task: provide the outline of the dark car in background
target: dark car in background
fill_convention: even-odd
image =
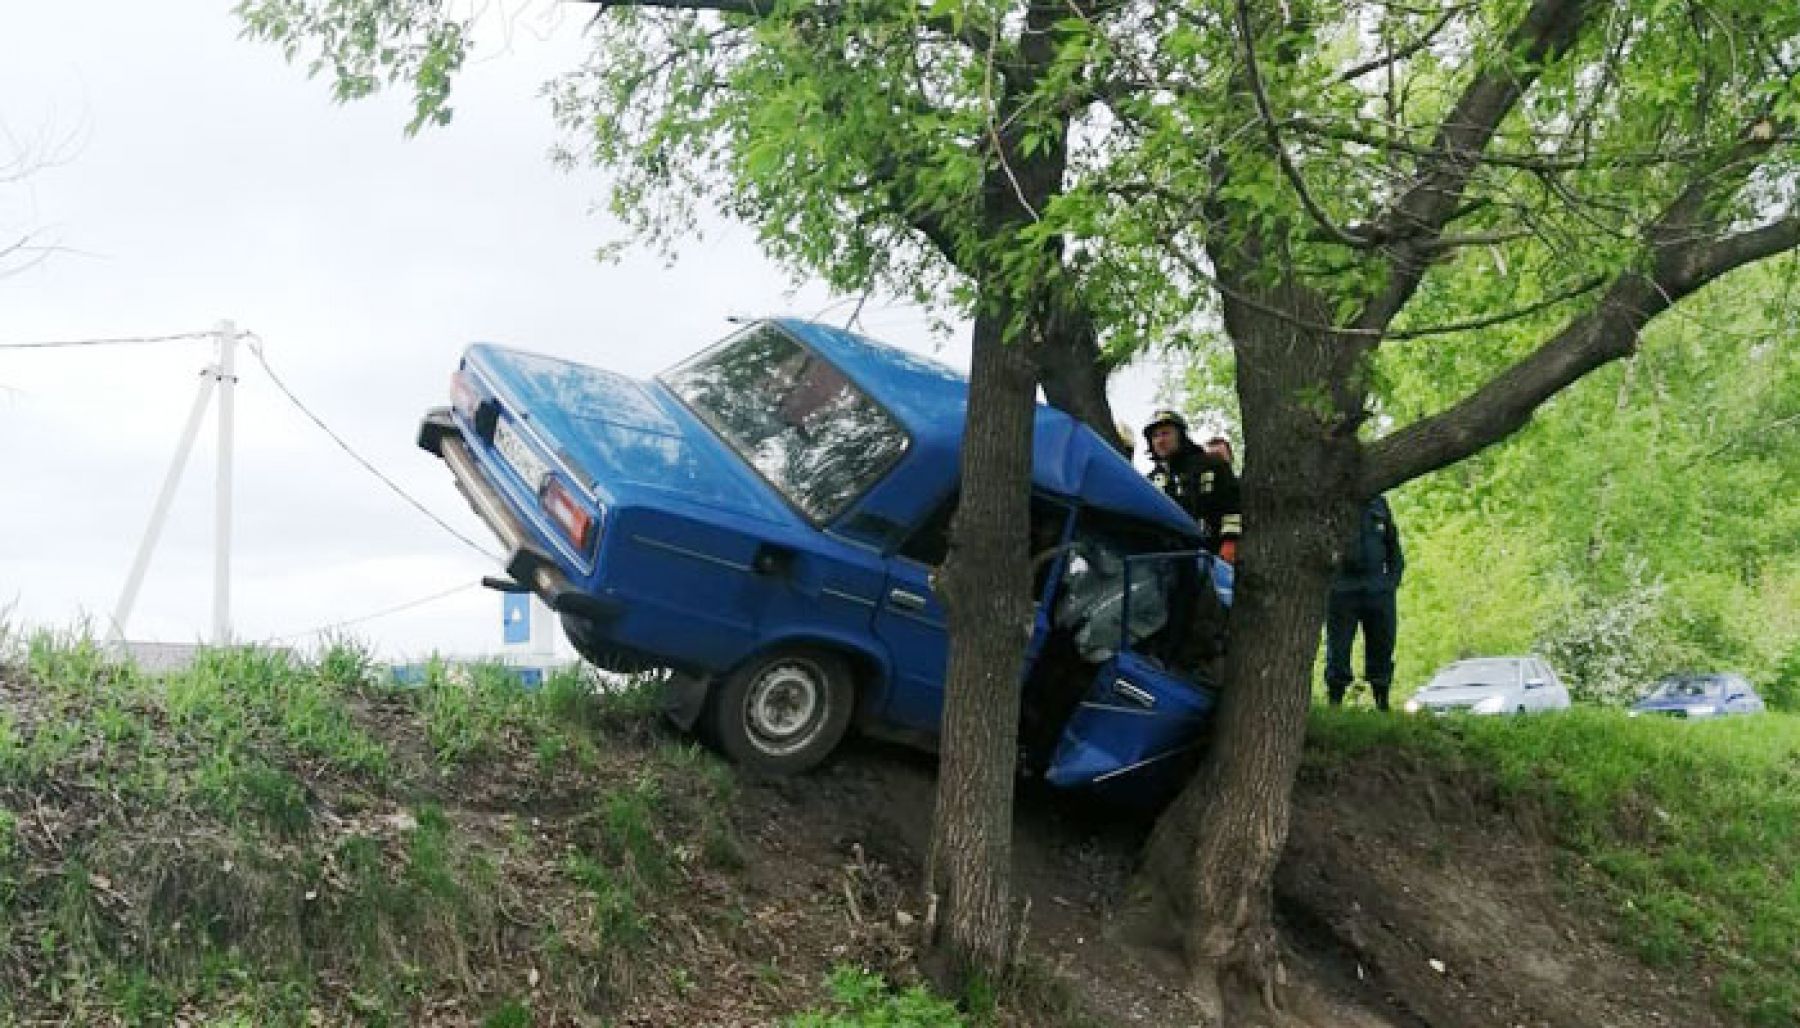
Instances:
[[[946,614],[933,588],[933,571],[946,557],[968,395],[965,376],[935,362],[826,325],[776,319],[755,324],[650,380],[637,380],[582,364],[487,344],[469,347],[451,381],[452,406],[427,414],[419,444],[446,461],[466,498],[508,549],[506,575],[489,580],[498,589],[535,592],[560,614],[567,637],[586,660],[611,670],[672,669],[671,713],[743,764],[773,772],[801,771],[827,756],[850,726],[932,747],[940,723],[947,658]],[[1100,786],[1122,778],[1137,788],[1195,750],[1216,699],[1202,662],[1216,657],[1218,618],[1200,617],[1211,573],[1196,524],[1098,434],[1059,411],[1037,408],[1029,500],[1036,609],[1028,645],[1022,730],[1030,770],[1063,787]]]
[[[1628,712],[1629,716],[1658,715],[1682,718],[1703,718],[1762,713],[1765,709],[1764,702],[1744,676],[1733,673],[1681,673],[1663,677]]]

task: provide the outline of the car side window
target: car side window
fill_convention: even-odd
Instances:
[[[902,543],[897,552],[901,556],[933,568],[942,566],[948,555],[951,525],[959,498],[954,494],[948,498]],[[1029,554],[1035,557],[1044,551],[1061,543],[1070,512],[1063,504],[1034,495],[1031,500]]]
[[[947,558],[950,524],[957,506],[957,496],[953,494],[948,498],[902,543],[897,552],[901,556],[933,568],[941,566]]]

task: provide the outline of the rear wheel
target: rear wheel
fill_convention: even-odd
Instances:
[[[732,760],[752,770],[774,774],[796,774],[817,765],[838,745],[849,723],[855,690],[847,663],[837,655],[809,647],[780,649],[751,659],[732,672],[713,693],[708,719],[711,737]]]

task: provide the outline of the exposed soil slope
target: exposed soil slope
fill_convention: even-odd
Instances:
[[[1553,1026],[1573,1028],[1724,1024],[1705,1003],[1706,982],[1653,972],[1606,940],[1607,926],[1557,882],[1556,862],[1564,858],[1535,827],[1530,812],[1504,808],[1493,790],[1479,781],[1452,780],[1433,767],[1371,757],[1332,772],[1309,768],[1299,787],[1289,849],[1278,875],[1277,902],[1290,955],[1290,987],[1273,1015],[1254,997],[1236,996],[1230,1023],[1236,1025],[1395,1026]],[[1127,943],[1133,859],[1148,824],[1077,807],[1048,794],[1022,796],[1017,871],[1031,908],[1028,942],[1035,955],[1068,983],[1070,1006],[1101,1025],[1190,1025],[1196,1015],[1180,988],[1182,969],[1172,953]],[[916,880],[927,840],[932,785],[929,760],[866,745],[808,779],[756,790],[785,800],[767,813],[786,824],[805,824],[822,849],[856,838],[908,881]]]

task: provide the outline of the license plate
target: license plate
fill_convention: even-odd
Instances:
[[[540,487],[549,470],[548,465],[534,454],[521,436],[503,420],[496,424],[494,439],[495,447],[510,468],[534,492]]]

